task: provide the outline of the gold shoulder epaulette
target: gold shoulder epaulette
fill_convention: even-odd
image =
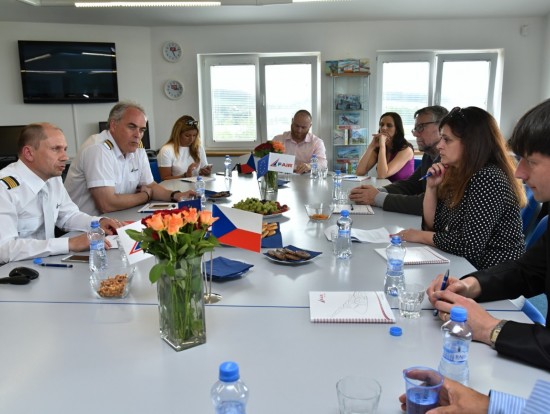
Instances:
[[[114,144],[108,139],[107,139],[102,143],[110,150],[112,150],[114,146]]]
[[[12,189],[19,186],[20,184],[15,177],[11,176],[6,176],[8,177],[1,178],[0,181],[2,181],[7,187],[7,189]]]

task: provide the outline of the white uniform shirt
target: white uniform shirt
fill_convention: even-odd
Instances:
[[[179,154],[177,158],[172,144],[165,144],[160,150],[157,156],[158,166],[161,167],[171,167],[172,175],[177,176],[186,173],[189,166],[190,165],[195,162],[190,154],[189,147],[179,147]],[[207,157],[204,149],[201,145],[199,148],[199,153],[200,161],[199,170],[207,165]]]
[[[21,161],[17,161],[0,170],[0,178],[11,177],[15,179],[18,184],[11,180],[7,181],[15,184],[12,189],[5,181],[0,181],[0,263],[15,261],[44,256],[69,253],[69,238],[54,238],[45,240],[44,219],[42,203],[38,193],[44,188],[48,194],[48,202],[54,215],[53,222],[60,228],[70,231],[87,231],[92,220],[99,220],[99,217],[92,217],[79,211],[77,206],[73,203],[63,185],[61,177],[51,178],[45,182],[32,171]]]
[[[146,151],[141,147],[136,152],[123,155],[109,131],[106,130],[99,134],[93,135],[86,140],[79,150],[75,159],[71,164],[65,182],[65,186],[71,198],[82,211],[91,214],[100,214],[88,189],[98,187],[114,187],[116,194],[134,194],[139,185],[148,185],[154,181]]]

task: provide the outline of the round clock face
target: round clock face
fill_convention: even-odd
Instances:
[[[168,80],[164,85],[164,92],[167,97],[174,100],[181,98],[183,94],[183,86],[179,81],[175,80]]]
[[[166,60],[170,62],[174,62],[178,61],[181,57],[182,55],[182,51],[180,46],[178,43],[171,41],[167,41],[169,42],[165,42],[162,49],[163,55]]]

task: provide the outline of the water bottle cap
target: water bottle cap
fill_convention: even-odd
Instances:
[[[349,211],[347,210],[342,210],[341,212],[341,216],[346,217],[350,216],[349,215]]]
[[[94,219],[91,223],[91,228],[95,228],[99,227],[99,221],[95,220]]]
[[[336,169],[335,172],[336,175],[340,175],[341,173],[340,169]]]
[[[317,158],[316,154],[312,154],[312,158]]]
[[[459,306],[455,306],[451,308],[450,319],[457,322],[463,322],[467,321],[467,310],[464,308]]]
[[[401,244],[401,237],[398,235],[392,235],[391,238],[391,243],[394,244]]]
[[[197,178],[197,181],[202,181],[203,180],[202,176],[198,175],[200,176],[197,176],[196,180]]]
[[[237,381],[240,377],[239,372],[239,368],[238,364],[232,361],[227,361],[220,364],[219,369],[219,380],[225,382],[232,382]]]
[[[402,334],[402,329],[400,327],[396,326],[392,327],[391,327],[389,331],[391,336],[401,336]]]

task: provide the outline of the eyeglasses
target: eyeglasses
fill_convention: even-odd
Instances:
[[[420,133],[424,130],[426,125],[432,124],[436,124],[438,122],[432,121],[430,122],[420,123],[414,126],[414,127],[411,131],[414,135],[415,131],[416,133]]]
[[[185,125],[190,126],[197,127],[199,123],[199,122],[195,120],[190,119],[185,122]]]
[[[458,117],[462,119],[462,120],[466,122],[467,120],[462,108],[458,107],[454,107],[448,114],[449,118],[454,118]]]

